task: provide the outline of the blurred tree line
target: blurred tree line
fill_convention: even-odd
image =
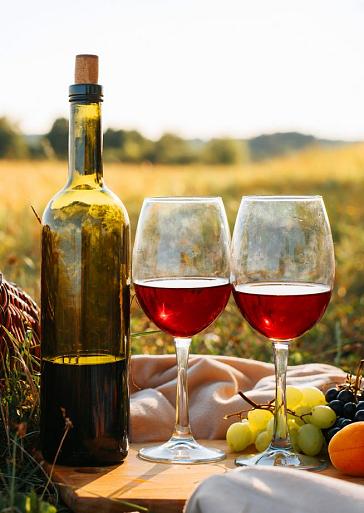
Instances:
[[[104,160],[115,162],[139,163],[148,162],[154,164],[187,164],[199,162],[209,164],[240,164],[249,160],[249,149],[246,141],[229,138],[220,138],[212,139],[206,142],[201,140],[186,140],[173,133],[166,133],[157,140],[153,141],[145,137],[139,131],[108,128],[104,134]],[[43,136],[26,136],[21,133],[16,125],[3,116],[0,120],[0,158],[27,158],[42,159],[51,158],[66,159],[68,151],[68,120],[64,118],[59,118],[55,120],[49,132]]]
[[[228,165],[235,164],[243,164],[249,160],[256,161],[267,159],[301,150],[311,146],[330,147],[349,143],[345,141],[320,139],[313,136],[295,132],[276,133],[259,135],[246,140],[229,138],[214,138],[208,141],[197,139],[190,140],[184,139],[173,133],[165,133],[158,140],[154,141],[144,137],[139,131],[108,128],[104,134],[104,160],[111,162],[142,163],[184,165],[196,163]],[[45,135],[30,136],[21,134],[17,126],[5,117],[0,117],[0,158],[66,159],[68,151],[68,120],[64,118],[59,118],[55,120],[49,132]]]

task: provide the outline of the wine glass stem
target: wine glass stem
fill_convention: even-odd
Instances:
[[[275,370],[276,389],[275,400],[274,428],[272,441],[270,447],[273,449],[281,449],[292,450],[292,447],[289,435],[287,420],[286,403],[286,378],[288,357],[289,343],[286,341],[273,341],[273,347]]]
[[[177,368],[177,385],[176,408],[176,421],[173,438],[192,440],[192,435],[189,422],[188,389],[187,386],[187,376],[189,352],[191,342],[191,338],[175,338],[174,341],[176,350]]]

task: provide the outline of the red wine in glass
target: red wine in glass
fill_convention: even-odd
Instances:
[[[252,327],[270,339],[275,340],[289,340],[298,337],[315,325],[324,313],[331,297],[331,289],[327,285],[312,283],[268,283],[261,282],[257,283],[249,283],[236,286],[233,292],[236,303],[242,314]]]
[[[134,281],[135,290],[139,303],[149,318],[163,331],[177,337],[191,337],[200,332],[210,325],[224,309],[230,296],[231,286],[228,279],[224,278],[163,278],[138,281]]]
[[[187,382],[189,353],[192,336],[202,331],[214,321],[223,310],[231,293],[230,274],[230,238],[228,222],[222,200],[218,197],[164,197],[164,198],[145,198],[138,222],[133,253],[133,282],[139,303],[148,317],[164,332],[173,336],[176,353],[177,374],[176,385],[176,420],[171,438],[161,445],[142,447],[138,453],[140,458],[148,461],[178,464],[190,464],[222,461],[226,454],[219,449],[204,446],[195,440],[190,427]]]
[[[238,465],[263,465],[318,470],[326,467],[326,461],[320,457],[308,456],[294,451],[290,437],[287,419],[286,392],[287,369],[290,343],[314,326],[321,318],[329,302],[334,282],[335,264],[333,242],[328,218],[322,196],[247,196],[242,198],[235,225],[232,243],[231,266],[235,300],[242,314],[252,327],[272,342],[275,372],[274,426],[271,443],[265,451],[254,456],[242,455],[235,460]],[[320,340],[318,335],[315,342],[316,352],[320,345]]]

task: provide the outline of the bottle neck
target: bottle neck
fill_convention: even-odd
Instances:
[[[70,112],[69,135],[69,173],[68,186],[80,188],[88,188],[102,185],[103,175],[102,152],[101,104],[98,102],[71,102]]]

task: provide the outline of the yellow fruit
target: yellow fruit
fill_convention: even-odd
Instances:
[[[297,406],[299,405],[303,398],[303,394],[301,390],[299,388],[289,385],[287,385],[286,390],[286,395],[287,407],[292,410]]]
[[[322,391],[321,391],[317,388],[312,386],[308,386],[300,389],[301,391],[303,396],[300,404],[312,407],[317,405],[324,404],[322,405],[327,404],[325,397]]]
[[[242,451],[249,446],[252,442],[252,433],[249,427],[249,424],[247,420],[242,420],[244,421],[234,423],[230,425],[227,431],[226,435],[226,439],[228,444],[230,448],[233,452],[237,452]]]
[[[329,444],[328,449],[330,459],[335,468],[348,475],[360,476],[364,476],[364,421],[362,422],[355,422],[346,426],[333,436]]]
[[[249,423],[255,431],[256,430],[264,430],[269,421],[272,417],[273,415],[271,411],[264,409],[253,409],[248,412],[248,419]]]
[[[255,446],[258,452],[262,452],[266,450],[270,444],[272,439],[271,435],[266,431],[262,431],[257,435],[255,443]]]

